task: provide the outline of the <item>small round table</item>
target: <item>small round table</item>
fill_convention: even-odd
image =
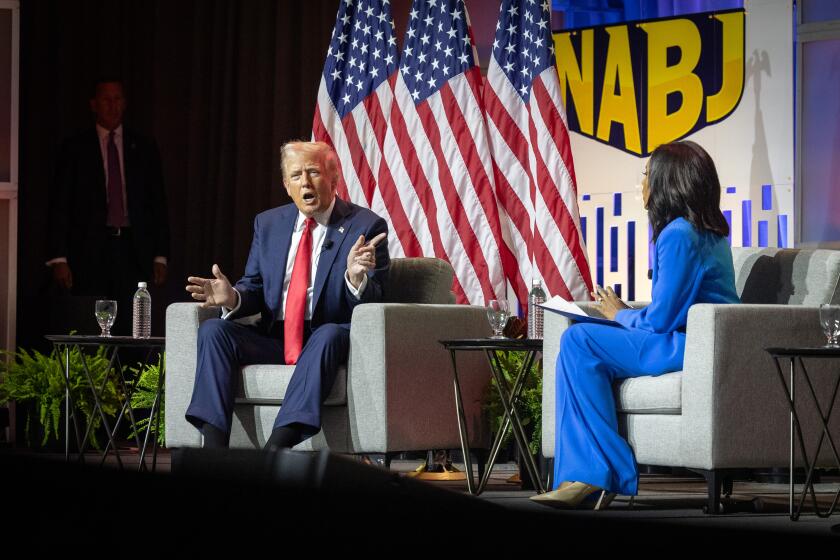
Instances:
[[[71,348],[77,350],[82,358],[82,368],[95,403],[93,414],[99,414],[108,437],[108,442],[102,454],[100,464],[101,466],[112,448],[121,470],[123,465],[115,440],[116,433],[123,419],[127,417],[136,434],[136,423],[131,405],[131,397],[136,385],[127,382],[119,356],[120,349],[129,348],[146,350],[145,359],[142,364],[147,365],[155,354],[164,352],[165,346],[165,337],[136,338],[125,336],[73,335],[46,335],[46,339],[53,343],[57,350],[64,351],[65,410],[65,460],[70,461],[70,423],[72,419],[78,451],[78,459],[84,462],[84,452],[91,434],[92,427],[89,423],[85,428],[84,436],[81,435],[76,411],[69,388],[70,378],[70,356]],[[102,408],[102,396],[108,377],[99,387],[94,383],[83,351],[85,347],[105,348],[105,356],[109,363],[108,371],[118,371],[117,379],[125,399],[121,404],[120,411],[112,428]],[[153,422],[158,430],[160,426],[160,411],[165,373],[165,366],[162,362],[155,396],[142,444],[137,440],[140,451],[139,471],[148,470],[145,459],[150,436],[153,442],[152,470],[156,470],[157,450],[157,438],[151,435]]]
[[[834,511],[840,497],[840,488],[835,495],[830,507],[823,512],[819,509],[813,484],[813,477],[820,452],[824,443],[828,442],[838,467],[840,469],[840,455],[828,427],[828,422],[837,399],[840,382],[840,369],[835,371],[836,377],[831,394],[831,398],[824,411],[821,406],[812,382],[802,358],[817,359],[840,359],[840,348],[814,347],[771,347],[765,349],[772,357],[790,409],[789,510],[790,519],[795,521],[799,519],[806,498],[810,490],[815,515],[819,517],[829,517]],[[820,418],[821,433],[815,450],[810,461],[807,451],[795,399],[795,384],[797,371],[799,370],[811,397],[810,401]],[[796,443],[798,445],[807,474],[797,507],[794,509],[794,468]],[[786,383],[781,364],[782,359],[789,362],[789,382]]]
[[[484,339],[451,339],[438,341],[450,352],[453,368],[455,398],[459,425],[459,434],[465,465],[467,484],[470,493],[477,495],[483,492],[497,457],[503,438],[509,427],[513,427],[513,435],[528,475],[539,493],[545,491],[532,455],[528,447],[528,441],[523,429],[516,407],[522,391],[526,377],[537,355],[542,351],[544,341],[535,339],[482,338]],[[495,435],[486,469],[479,476],[480,480],[477,486],[473,478],[467,428],[458,375],[456,356],[458,351],[482,351],[486,354],[504,410],[504,418],[501,428]],[[498,356],[499,351],[522,351],[526,353],[525,358],[511,386],[506,383]]]

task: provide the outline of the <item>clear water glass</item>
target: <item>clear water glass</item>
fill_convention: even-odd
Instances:
[[[502,333],[509,316],[508,302],[503,300],[489,300],[487,307],[487,314],[489,322],[494,334],[490,337],[496,339],[505,338]]]
[[[837,339],[840,338],[840,305],[821,304],[819,310],[820,322],[827,341],[826,347],[836,348],[840,346]]]
[[[95,317],[101,329],[101,336],[106,337],[110,337],[111,335],[110,330],[115,320],[117,313],[117,302],[113,300],[97,300],[95,303]]]

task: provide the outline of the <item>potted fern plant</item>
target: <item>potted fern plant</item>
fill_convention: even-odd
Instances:
[[[48,355],[35,350],[20,349],[16,352],[3,352],[5,359],[0,367],[0,404],[13,400],[24,405],[26,412],[24,437],[30,447],[57,448],[63,437],[63,420],[65,412],[65,393],[68,386],[77,411],[86,423],[78,426],[83,436],[86,425],[91,425],[91,443],[96,449],[100,448],[97,432],[100,428],[102,420],[100,414],[95,411],[95,403],[82,362],[85,358],[92,382],[103,388],[100,398],[102,409],[106,416],[114,417],[122,400],[103,347],[83,357],[78,348],[71,348],[69,355],[69,382],[65,383],[64,352],[54,348]],[[37,429],[40,435],[37,439],[33,437],[33,429]]]

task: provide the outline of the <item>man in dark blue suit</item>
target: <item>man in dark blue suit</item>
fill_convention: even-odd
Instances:
[[[214,278],[189,277],[187,291],[206,307],[221,306],[222,318],[204,321],[199,328],[197,368],[193,396],[185,417],[204,434],[204,447],[227,447],[240,366],[255,363],[297,364],[266,448],[291,447],[319,431],[321,404],[331,390],[338,368],[348,360],[350,319],[355,305],[381,300],[390,261],[387,246],[387,224],[371,211],[335,197],[339,174],[337,154],[324,142],[294,142],[286,143],[280,150],[284,185],[294,203],[266,211],[256,216],[252,244],[244,276],[233,287],[216,264],[212,269]],[[260,321],[256,327],[239,324],[233,320],[260,313]]]

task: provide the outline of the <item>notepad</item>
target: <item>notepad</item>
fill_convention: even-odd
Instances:
[[[559,296],[554,296],[542,304],[537,304],[541,307],[549,311],[563,315],[577,322],[586,322],[606,325],[618,327],[624,327],[616,321],[590,315],[573,302],[570,302]]]

